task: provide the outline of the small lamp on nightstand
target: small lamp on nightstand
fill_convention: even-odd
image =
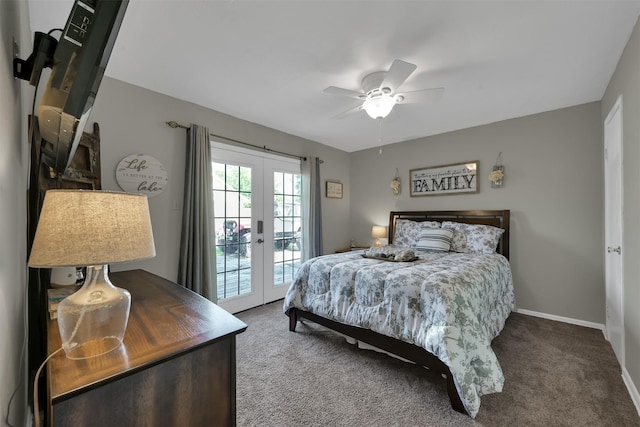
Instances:
[[[386,227],[382,226],[373,226],[372,229],[371,233],[371,237],[372,237],[376,239],[374,246],[379,247],[377,246],[382,246],[381,242],[380,241],[381,238],[386,238],[387,236],[387,231]]]
[[[86,277],[83,287],[60,302],[57,309],[59,329],[63,348],[69,359],[83,359],[103,354],[118,348],[122,344],[130,310],[131,297],[128,291],[114,286],[108,278],[108,264],[145,259],[156,255],[147,199],[145,195],[100,191],[70,190],[48,190],[45,196],[28,263],[29,267],[42,268],[87,266]]]

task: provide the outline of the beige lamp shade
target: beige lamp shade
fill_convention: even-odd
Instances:
[[[372,226],[371,236],[376,239],[375,243],[373,244],[376,246],[381,246],[380,238],[386,238],[387,236],[387,231],[386,227],[382,226]]]
[[[373,226],[372,229],[371,233],[371,237],[378,239],[381,238],[386,238],[387,236],[387,228],[383,226]]]
[[[147,197],[143,195],[117,192],[76,190],[50,190],[46,193],[29,259],[29,266],[38,268],[83,266],[118,263],[155,257],[155,249]]]

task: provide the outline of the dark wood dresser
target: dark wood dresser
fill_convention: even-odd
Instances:
[[[81,360],[69,360],[61,350],[47,364],[48,410],[46,420],[49,425],[62,426],[234,426],[236,422],[236,335],[247,328],[246,324],[206,299],[174,283],[142,270],[110,273],[112,284],[130,291],[132,298],[131,310],[123,345],[118,349],[97,357]],[[48,355],[60,348],[61,342],[56,320],[50,320],[48,327]]]

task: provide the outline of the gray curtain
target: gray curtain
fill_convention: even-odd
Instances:
[[[192,125],[187,131],[187,142],[182,226],[178,275],[178,283],[214,302],[217,302],[216,283],[215,244],[214,231],[212,226],[213,216],[212,172],[211,159],[211,148],[208,128],[196,125]]]
[[[321,198],[321,189],[320,168],[321,160],[316,157],[309,157],[303,162],[302,169],[303,191],[303,219],[304,223],[303,232],[302,260],[306,260],[323,254],[322,231]]]

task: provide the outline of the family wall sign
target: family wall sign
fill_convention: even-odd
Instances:
[[[410,197],[465,193],[473,193],[478,191],[477,179],[478,165],[478,161],[467,162],[414,169],[410,170]]]

